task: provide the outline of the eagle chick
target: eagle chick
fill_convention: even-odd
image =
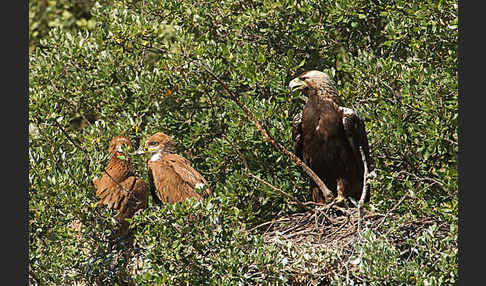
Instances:
[[[153,153],[152,157],[148,161],[148,174],[151,194],[154,200],[157,204],[182,202],[189,198],[194,198],[198,200],[211,195],[211,191],[208,187],[208,183],[202,175],[192,167],[189,161],[183,157],[175,153],[174,143],[170,137],[162,132],[158,132],[146,140],[145,146],[147,151]]]
[[[117,220],[122,224],[117,235],[122,236],[127,235],[129,223],[124,219],[133,217],[136,211],[147,207],[148,197],[148,187],[144,180],[135,176],[131,168],[128,151],[132,148],[133,145],[129,138],[124,136],[115,136],[111,141],[108,150],[110,154],[110,159],[101,178],[94,179],[93,184],[97,187],[96,194],[99,199],[97,205],[106,205],[107,207],[118,211]]]

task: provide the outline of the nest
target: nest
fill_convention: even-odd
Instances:
[[[387,214],[366,212],[359,215],[356,208],[344,209],[333,206],[284,216],[261,224],[251,230],[259,229],[263,231],[263,236],[266,243],[272,244],[280,250],[280,257],[286,271],[291,274],[289,285],[328,285],[337,280],[346,281],[354,280],[359,282],[359,262],[354,245],[360,241],[362,232],[371,230],[376,233],[385,234],[387,228],[381,227],[385,221],[398,220],[398,216],[391,216],[389,211]],[[404,243],[406,239],[420,235],[425,228],[437,222],[436,218],[427,217],[419,220],[409,221],[399,226],[400,234],[390,238],[391,242],[398,247]],[[444,222],[439,222],[439,232],[446,236],[450,228]]]

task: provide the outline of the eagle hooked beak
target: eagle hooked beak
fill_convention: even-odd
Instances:
[[[144,148],[145,152],[152,153],[156,152],[157,150],[157,148],[155,147],[148,146]]]
[[[145,146],[144,151],[144,152],[149,153],[154,153],[159,152],[160,148],[160,147],[157,143],[153,142],[151,143],[155,143],[151,145],[151,144]]]
[[[296,78],[291,81],[290,82],[288,86],[291,90],[291,92],[293,92],[297,90],[303,89],[303,88],[307,87],[307,86],[306,82],[298,78]]]

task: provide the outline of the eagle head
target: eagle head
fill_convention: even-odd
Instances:
[[[171,138],[171,137],[166,134],[162,132],[158,132],[150,137],[146,140],[145,147],[148,152],[155,153],[173,153],[175,152],[174,143]]]
[[[110,154],[114,154],[112,153],[117,152],[124,153],[130,151],[133,146],[132,142],[131,141],[128,137],[124,136],[115,136],[110,142],[110,144],[108,150]]]
[[[298,90],[314,89],[318,89],[333,85],[331,80],[327,74],[323,72],[315,70],[310,70],[312,71],[307,71],[290,81],[288,86],[292,92]]]

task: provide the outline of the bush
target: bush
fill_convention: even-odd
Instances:
[[[273,138],[291,150],[291,118],[304,107],[305,97],[290,93],[286,84],[299,72],[309,69],[323,70],[331,74],[346,105],[356,109],[365,119],[373,158],[378,177],[370,186],[372,197],[369,207],[387,212],[403,194],[412,190],[417,199],[405,201],[396,211],[414,217],[435,216],[457,226],[457,1],[302,1],[174,1],[149,1],[72,2],[66,1],[29,2],[30,39],[29,82],[29,274],[41,284],[112,283],[125,274],[129,258],[138,253],[148,261],[132,279],[141,284],[217,283],[234,284],[285,283],[290,275],[283,270],[276,248],[262,241],[261,234],[245,230],[281,215],[303,211],[277,193],[246,176],[236,146],[246,159],[252,173],[303,201],[310,199],[306,177],[296,165],[262,138],[253,124],[203,65],[223,81],[260,120]],[[96,200],[91,179],[100,175],[105,163],[108,141],[115,135],[127,134],[137,146],[158,130],[173,136],[179,153],[188,159],[209,181],[215,197],[207,202],[158,207],[152,206],[134,218],[135,236],[133,254],[112,245],[108,238],[115,224],[109,211],[93,207]],[[434,269],[437,281],[455,281],[457,261],[454,257]],[[135,160],[138,175],[146,179],[145,158]],[[196,213],[203,218],[193,225],[186,225],[187,213]],[[436,253],[455,257],[456,250],[438,245]],[[373,258],[379,246],[370,242],[363,250]],[[377,274],[365,266],[362,277],[371,282]],[[224,226],[218,231],[210,219],[223,216]],[[457,240],[457,232],[449,232],[448,239]],[[415,275],[416,279],[428,280],[425,276]]]

